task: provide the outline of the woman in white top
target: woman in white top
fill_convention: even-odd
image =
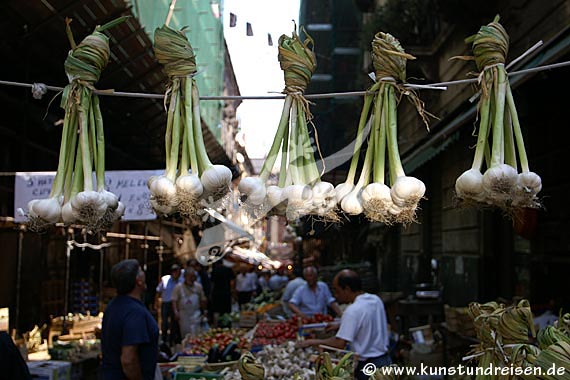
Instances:
[[[175,317],[178,321],[180,328],[181,335],[184,339],[187,335],[196,336],[200,334],[199,330],[200,326],[202,311],[206,304],[206,298],[202,286],[196,282],[197,275],[193,269],[187,268],[184,274],[184,282],[176,286],[172,295],[172,301]]]

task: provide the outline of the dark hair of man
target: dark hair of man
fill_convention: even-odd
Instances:
[[[341,273],[338,278],[338,286],[342,289],[348,286],[353,292],[357,292],[362,290],[362,282],[359,276],[355,272],[349,273]]]
[[[119,295],[124,295],[130,293],[134,288],[136,283],[136,279],[139,273],[140,266],[139,262],[135,259],[127,259],[129,260],[124,260],[114,265],[111,270],[111,279],[113,283],[116,288]]]

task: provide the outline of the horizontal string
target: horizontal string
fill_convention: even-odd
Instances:
[[[473,83],[477,83],[477,78],[466,79],[428,84],[404,84],[405,87],[409,88],[446,90],[445,86],[449,86]],[[123,92],[108,90],[95,90],[95,94],[106,96],[115,96],[137,98],[164,99],[164,94],[141,93],[131,92]],[[284,99],[285,95],[246,96],[245,96],[200,96],[200,100],[273,100]],[[350,92],[340,92],[317,94],[306,94],[304,98],[311,99],[336,98],[362,96],[371,93],[366,91],[354,91]],[[570,61],[563,62],[552,64],[511,72],[507,74],[509,76],[522,75],[569,66],[570,66]],[[26,87],[30,88],[37,84],[33,84],[9,81],[0,80],[0,84],[19,87]],[[46,85],[45,88],[50,91],[62,91],[63,87],[52,86]]]

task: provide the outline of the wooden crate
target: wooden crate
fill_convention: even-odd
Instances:
[[[240,314],[239,324],[243,329],[243,327],[248,328],[254,327],[257,322],[257,313],[254,311],[241,311]]]

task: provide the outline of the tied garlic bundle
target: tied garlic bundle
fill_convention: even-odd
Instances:
[[[319,354],[315,363],[315,380],[348,380],[353,379],[353,372],[352,353],[346,353],[334,367],[332,364],[331,358],[328,352],[324,352]]]
[[[242,380],[264,380],[265,376],[265,370],[262,364],[256,361],[255,356],[250,352],[245,352],[239,360],[238,365],[238,369],[241,376]]]
[[[311,47],[313,41],[308,35],[305,41],[301,41],[299,35],[294,31],[291,38],[283,34],[279,40],[279,53],[278,57],[281,67],[284,72],[285,86],[284,92],[286,96],[278,128],[269,152],[259,176],[242,179],[238,187],[243,204],[250,213],[256,217],[264,216],[268,211],[280,215],[285,215],[289,221],[308,215],[314,215],[323,219],[333,221],[338,219],[334,210],[336,205],[333,185],[322,181],[314,156],[314,152],[308,130],[308,125],[312,117],[309,108],[309,103],[303,95],[316,68],[316,59]],[[281,147],[281,160],[278,185],[265,186],[275,163]]]
[[[78,45],[74,41],[70,26],[71,20],[67,19],[66,31],[72,48],[65,62],[65,70],[70,82],[63,90],[61,106],[65,111],[58,166],[49,198],[32,200],[28,204],[28,217],[30,228],[38,230],[59,222],[85,225],[89,230],[94,231],[108,228],[124,214],[125,208],[116,195],[105,189],[105,158],[104,131],[98,96],[93,93],[94,86],[108,62],[110,54],[108,38],[101,32],[124,21],[123,17],[98,27]],[[93,167],[95,166],[96,188],[93,179]]]
[[[165,105],[168,109],[165,139],[166,165],[165,174],[148,179],[148,184],[151,194],[150,202],[157,215],[169,215],[177,212],[184,216],[192,218],[197,215],[202,198],[210,206],[223,203],[230,190],[232,172],[225,166],[212,164],[206,151],[201,125],[198,88],[193,77],[196,72],[196,65],[194,52],[186,36],[180,31],[164,26],[155,30],[155,54],[158,62],[162,64],[170,80],[165,99]]]
[[[353,156],[346,181],[336,186],[336,198],[344,212],[351,215],[365,214],[370,220],[389,224],[396,223],[408,223],[415,220],[415,211],[426,190],[425,186],[421,180],[405,174],[399,154],[397,136],[397,94],[407,95],[417,109],[427,126],[427,116],[422,103],[412,91],[403,88],[401,84],[406,78],[406,60],[416,58],[405,53],[398,40],[389,34],[378,32],[372,43],[372,54],[377,82],[368,91],[374,94],[366,95],[360,118]],[[366,125],[370,126],[370,135],[363,165],[358,182],[354,183],[358,162]],[[385,171],[388,170],[390,182],[385,181]]]
[[[457,57],[464,59],[474,59],[480,72],[481,96],[478,104],[479,120],[477,144],[472,167],[457,178],[455,186],[456,196],[461,203],[487,205],[498,207],[510,213],[520,208],[539,208],[540,204],[537,195],[542,188],[541,177],[530,170],[516,107],[504,65],[509,47],[509,37],[499,21],[498,15],[491,24],[481,27],[477,34],[465,40],[469,43],[472,41],[474,57]],[[522,171],[518,173],[517,153]],[[487,169],[482,173],[484,161]]]
[[[529,336],[535,337],[535,332],[531,309],[527,300],[521,300],[517,305],[508,307],[493,302],[485,304],[472,303],[469,307],[469,312],[474,321],[474,324],[480,344],[474,350],[471,359],[476,359],[479,367],[483,368],[509,366],[524,368],[532,366],[532,362],[539,352],[538,348],[530,344]],[[491,374],[483,373],[477,373],[476,380],[499,380],[516,379],[520,377],[513,377],[509,374],[495,373]]]

